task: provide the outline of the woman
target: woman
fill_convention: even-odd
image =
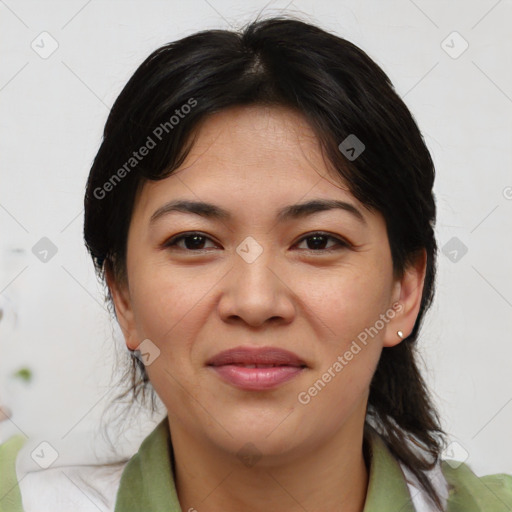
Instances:
[[[415,361],[414,350],[422,320],[433,298],[436,253],[433,162],[412,116],[381,69],[357,46],[301,21],[275,18],[250,24],[242,33],[208,30],[159,48],[139,67],[115,103],[105,127],[104,139],[90,172],[85,201],[85,240],[99,275],[104,278],[132,359],[134,395],[154,389],[169,413],[128,462],[118,467],[107,487],[105,473],[88,473],[87,486],[64,482],[50,487],[49,469],[20,479],[13,466],[22,441],[14,438],[2,447],[3,477],[0,510],[38,510],[36,488],[47,481],[46,503],[61,511],[72,502],[76,510],[100,509],[122,511],[316,510],[323,511],[495,511],[512,509],[512,478],[504,475],[477,478],[466,465],[440,462],[444,434]]]

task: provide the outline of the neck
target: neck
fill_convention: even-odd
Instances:
[[[176,487],[182,510],[191,512],[205,510],[209,512],[233,512],[241,510],[245,512],[258,512],[264,510],[279,510],[283,512],[292,512],[310,510],[357,512],[363,512],[368,482],[368,473],[363,454],[363,426],[360,421],[356,429],[344,429],[336,434],[328,441],[296,456],[285,458],[281,456],[271,457],[264,456],[253,464],[244,465],[236,455],[226,453],[207,441],[199,441],[185,429],[171,420],[171,437],[174,451]]]

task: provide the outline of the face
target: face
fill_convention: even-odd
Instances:
[[[200,128],[193,147],[184,164],[167,179],[145,183],[136,200],[127,243],[127,283],[115,283],[110,279],[118,317],[129,348],[146,352],[147,369],[152,385],[168,409],[171,427],[228,453],[234,453],[250,441],[264,454],[282,456],[310,451],[345,431],[363,428],[369,385],[383,347],[398,343],[397,329],[409,334],[417,314],[423,276],[421,265],[396,280],[383,216],[365,209],[326,165],[316,137],[301,115],[285,109],[254,106],[233,108],[211,116]]]

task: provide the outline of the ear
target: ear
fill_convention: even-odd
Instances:
[[[422,248],[417,254],[412,263],[407,266],[404,271],[403,276],[395,281],[393,293],[393,300],[391,308],[395,311],[395,316],[391,319],[387,325],[383,343],[383,347],[391,347],[396,345],[409,336],[413,329],[420,309],[425,277],[427,259],[426,250]],[[402,339],[398,334],[398,330],[403,333]]]
[[[114,304],[116,317],[124,336],[127,347],[131,350],[136,350],[139,345],[135,320],[130,297],[128,282],[125,280],[122,282],[115,278],[114,273],[110,265],[106,265],[105,272],[106,281]]]

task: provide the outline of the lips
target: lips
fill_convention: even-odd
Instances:
[[[307,367],[306,363],[294,353],[281,349],[269,347],[257,348],[249,348],[240,347],[219,353],[206,363],[223,381],[240,389],[248,391],[261,391],[275,388],[302,373]]]
[[[233,349],[227,350],[220,353],[208,360],[207,365],[212,366],[235,365],[255,368],[254,367],[262,368],[267,367],[283,366],[302,367],[307,366],[305,362],[293,353],[286,350],[271,347],[249,348],[238,347]]]

